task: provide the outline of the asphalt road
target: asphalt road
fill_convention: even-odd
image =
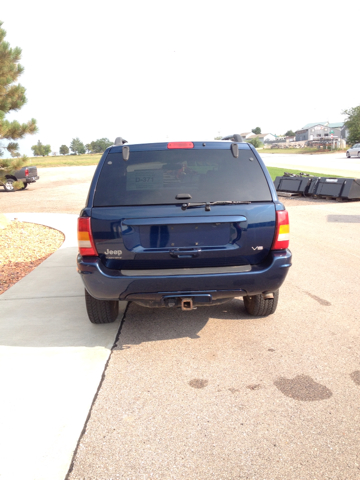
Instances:
[[[68,480],[161,479],[338,480],[360,478],[360,356],[360,304],[358,290],[360,279],[360,202],[309,201],[285,199],[290,216],[293,265],[280,293],[279,305],[275,314],[265,319],[249,317],[245,312],[241,298],[217,307],[207,307],[189,312],[149,309],[130,304],[126,312],[117,346],[112,353],[85,429],[78,446]],[[72,168],[60,172],[59,185],[42,186],[40,182],[31,188],[39,193],[37,207],[49,212],[61,198],[64,212],[79,213],[88,189],[83,175]],[[14,211],[18,198],[28,191],[0,195],[0,207]]]

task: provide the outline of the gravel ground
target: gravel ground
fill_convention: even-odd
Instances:
[[[40,225],[20,222],[15,220],[8,223],[4,222],[0,224],[0,295],[33,270],[60,247],[64,240],[64,235],[59,231]]]

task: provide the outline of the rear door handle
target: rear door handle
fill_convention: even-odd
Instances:
[[[187,250],[183,249],[175,249],[170,251],[170,256],[172,256],[174,258],[193,258],[198,257],[201,251],[201,249],[193,249]]]

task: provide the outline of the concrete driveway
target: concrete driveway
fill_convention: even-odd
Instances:
[[[240,479],[263,480],[360,479],[360,356],[360,303],[358,289],[360,282],[360,204],[330,202],[325,205],[290,207],[291,229],[291,247],[294,261],[287,280],[283,287],[277,312],[267,319],[248,317],[239,298],[219,307],[205,308],[190,312],[145,309],[132,304],[128,308],[117,346],[112,353],[103,382],[75,456],[69,480],[92,479]]]

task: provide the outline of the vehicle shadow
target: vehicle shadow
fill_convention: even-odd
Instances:
[[[1,188],[0,191],[0,195],[1,193],[6,194],[8,195],[18,193],[16,194],[22,193],[26,193],[30,191],[32,191],[27,188],[28,189],[22,189],[11,192],[7,192],[5,189]]]
[[[135,345],[148,342],[185,338],[196,339],[200,338],[199,333],[212,318],[229,321],[250,321],[255,318],[246,313],[242,299],[234,299],[221,305],[205,307],[201,307],[190,311],[183,311],[178,308],[146,308],[133,303],[129,303],[124,320],[121,332],[117,341],[117,345],[116,349],[123,349],[125,345]]]

